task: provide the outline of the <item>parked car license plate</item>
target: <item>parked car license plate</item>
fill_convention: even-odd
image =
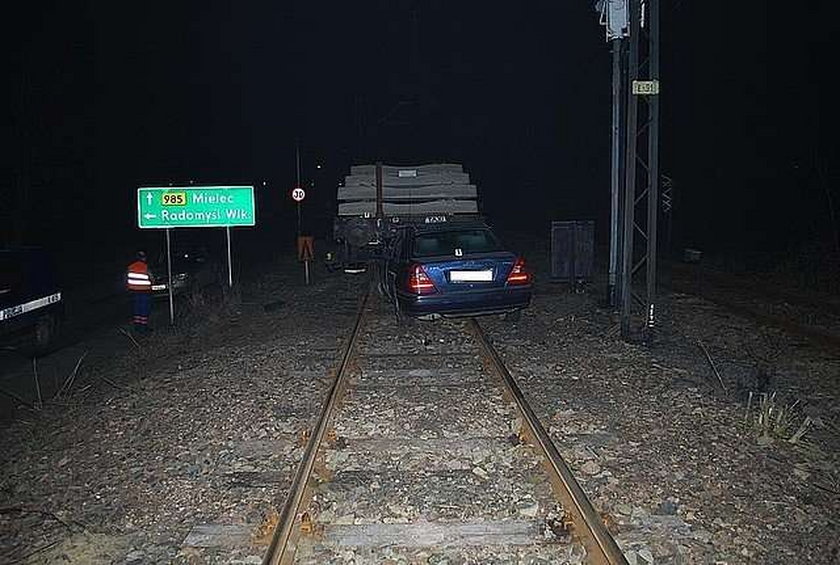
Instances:
[[[166,289],[166,285],[164,284],[159,284],[155,285],[152,285],[151,289],[154,291],[162,290]]]
[[[450,281],[455,282],[492,282],[493,278],[493,270],[464,271],[454,270],[450,272]]]

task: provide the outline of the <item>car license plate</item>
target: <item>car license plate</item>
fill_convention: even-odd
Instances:
[[[450,281],[455,282],[491,282],[493,279],[493,270],[467,271],[454,271],[450,271]]]
[[[151,289],[154,291],[164,290],[166,289],[166,285],[164,284],[159,284],[155,285],[152,285]]]

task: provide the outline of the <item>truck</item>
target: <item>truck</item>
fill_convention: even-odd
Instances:
[[[337,214],[334,220],[333,235],[338,247],[335,253],[328,256],[326,265],[331,268],[342,268],[349,273],[364,272],[369,263],[380,258],[392,236],[401,228],[413,224],[431,224],[480,219],[478,192],[461,163],[440,163],[398,166],[379,163],[354,165],[337,190]]]

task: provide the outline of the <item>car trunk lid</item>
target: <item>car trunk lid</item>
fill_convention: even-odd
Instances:
[[[424,271],[434,284],[438,292],[446,293],[473,292],[484,289],[497,289],[505,286],[506,279],[516,260],[517,256],[509,252],[492,252],[483,254],[475,254],[468,257],[426,257],[420,263]]]

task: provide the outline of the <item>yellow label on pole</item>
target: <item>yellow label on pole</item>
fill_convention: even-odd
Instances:
[[[635,95],[658,95],[660,91],[659,82],[658,80],[651,80],[647,81],[639,80],[634,80],[632,83],[632,93]]]

